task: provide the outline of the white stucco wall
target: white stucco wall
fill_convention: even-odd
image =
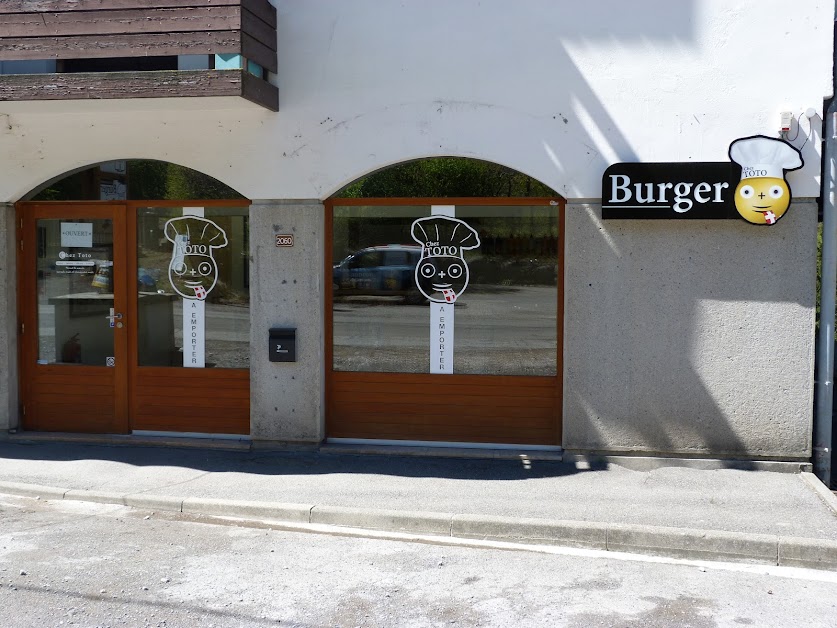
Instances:
[[[385,0],[278,0],[280,113],[268,112],[232,99],[206,99],[17,103],[0,103],[0,201],[17,201],[33,187],[68,170],[112,158],[156,158],[183,164],[215,176],[251,198],[324,198],[360,175],[405,159],[435,155],[473,156],[512,166],[545,182],[568,198],[598,198],[602,170],[613,161],[725,161],[728,142],[743,135],[777,133],[780,110],[820,109],[830,90],[833,3],[824,1],[729,0],[604,0],[590,4],[563,0],[428,0],[396,3]],[[790,176],[796,197],[819,195],[814,141],[805,147],[809,167]]]

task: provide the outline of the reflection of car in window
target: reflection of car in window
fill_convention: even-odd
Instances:
[[[333,287],[335,296],[363,295],[370,296],[401,296],[408,303],[422,303],[424,299],[417,289],[415,283],[414,270],[421,256],[421,247],[410,245],[386,245],[366,248],[351,254],[333,268]]]

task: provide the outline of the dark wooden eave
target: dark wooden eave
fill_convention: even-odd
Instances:
[[[278,70],[276,31],[277,25],[276,9],[266,0],[0,0],[0,60],[87,59],[189,55],[238,54],[275,74]],[[278,90],[274,84],[243,70],[209,70],[130,72],[97,72],[22,75],[0,75],[0,101],[239,96],[272,110],[278,111]]]
[[[278,111],[278,90],[272,85],[241,70],[195,70],[189,71],[120,72],[57,74],[17,75],[0,76],[0,101],[35,101],[200,97],[240,97],[273,111]]]

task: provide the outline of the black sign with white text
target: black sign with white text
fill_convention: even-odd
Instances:
[[[729,162],[685,162],[681,163],[616,163],[607,168],[602,178],[602,219],[740,219],[733,195],[741,178],[741,165]]]

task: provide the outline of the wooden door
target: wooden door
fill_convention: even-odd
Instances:
[[[29,430],[112,433],[129,432],[127,405],[128,346],[126,214],[124,205],[96,203],[28,204],[18,205],[18,222],[20,229],[18,285],[21,322],[20,349],[20,377],[24,427]]]
[[[249,316],[248,231],[249,203],[238,201],[160,201],[128,203],[128,270],[130,281],[128,308],[133,313],[129,345],[129,409],[132,431],[145,433],[248,434],[250,429]],[[195,369],[190,358],[188,324],[184,316],[196,301],[175,290],[169,270],[174,244],[167,238],[173,234],[165,225],[181,220],[202,222],[201,232],[208,235],[206,224],[224,233],[224,246],[212,249],[212,265],[216,265],[218,283],[207,283],[204,298],[202,343],[205,360]],[[198,255],[197,260],[210,261],[208,256]],[[194,263],[191,274],[202,265]],[[200,246],[196,233],[193,244]]]

